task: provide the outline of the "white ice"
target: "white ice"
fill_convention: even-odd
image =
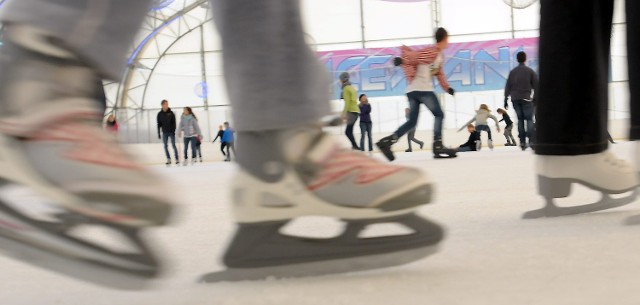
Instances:
[[[640,304],[640,226],[628,225],[627,220],[640,213],[640,206],[637,202],[624,207],[589,214],[547,219],[522,220],[522,212],[542,207],[543,201],[537,194],[533,170],[534,154],[514,147],[499,148],[473,153],[463,153],[455,160],[433,160],[429,152],[399,153],[397,163],[418,167],[427,172],[438,186],[435,203],[421,208],[420,213],[447,226],[447,236],[438,254],[408,265],[374,271],[306,278],[209,284],[195,282],[203,274],[223,269],[219,260],[234,229],[226,190],[236,165],[221,162],[198,164],[192,166],[166,168],[158,165],[152,169],[170,180],[180,209],[173,226],[154,230],[150,237],[159,245],[168,267],[166,274],[147,290],[130,292],[99,287],[45,271],[0,255],[0,304],[5,305],[108,305],[297,304],[404,304],[468,304],[472,305],[577,304]],[[599,198],[597,193],[575,186],[573,196],[560,204],[585,203]],[[628,159],[632,154],[630,142],[611,146],[617,154]],[[313,221],[301,227],[313,231],[326,230],[324,221]]]

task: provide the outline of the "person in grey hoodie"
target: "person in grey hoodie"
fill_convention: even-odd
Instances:
[[[197,142],[197,137],[202,135],[201,131],[198,124],[197,119],[190,107],[184,107],[183,110],[183,115],[182,115],[178,130],[179,135],[184,137],[184,160],[183,164],[185,167],[188,163],[188,159],[187,155],[188,149],[189,144],[191,144],[192,156],[192,164],[196,161],[197,147],[196,149]]]
[[[500,132],[499,124],[497,118],[491,114],[491,111],[486,104],[481,104],[479,109],[476,112],[476,116],[463,125],[458,131],[459,132],[475,121],[476,123],[476,129],[479,134],[483,131],[486,131],[488,134],[488,147],[493,150],[492,136],[490,127],[488,125],[488,119],[490,118],[495,121],[497,131]],[[481,146],[479,144],[479,149]]]

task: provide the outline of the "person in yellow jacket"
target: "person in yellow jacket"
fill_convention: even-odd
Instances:
[[[360,149],[356,143],[353,133],[353,129],[356,122],[359,117],[360,110],[358,105],[357,98],[357,93],[355,89],[349,80],[350,77],[348,72],[342,72],[339,77],[342,88],[342,98],[344,101],[344,107],[342,115],[347,125],[345,132],[347,137],[351,143],[353,150],[358,150]]]

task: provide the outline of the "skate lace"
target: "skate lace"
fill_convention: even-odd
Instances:
[[[64,121],[57,124],[41,130],[28,140],[35,141],[49,141],[75,143],[64,152],[64,157],[78,161],[95,164],[131,169],[138,169],[142,167],[132,161],[126,152],[122,149],[113,135],[97,127],[73,121]]]
[[[353,183],[358,184],[367,184],[372,183],[392,174],[404,169],[403,167],[386,164],[358,153],[344,150],[338,150],[322,165],[322,169],[318,175],[307,187],[311,190],[316,190],[354,174]]]

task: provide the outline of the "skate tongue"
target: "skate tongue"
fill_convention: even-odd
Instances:
[[[317,128],[316,130],[300,130],[289,137],[285,142],[285,148],[284,150],[287,161],[293,163],[311,163],[316,164],[326,162],[335,152],[339,150],[339,145],[328,135],[322,132],[317,132]]]

